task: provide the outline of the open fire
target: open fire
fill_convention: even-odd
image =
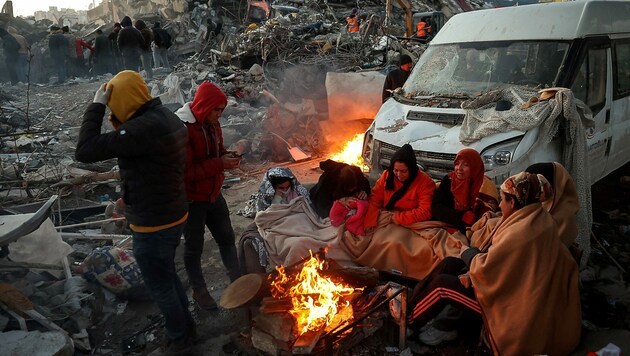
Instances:
[[[363,139],[363,133],[357,133],[352,139],[345,143],[343,149],[339,152],[334,154],[329,158],[335,161],[345,163],[351,165],[357,166],[361,168],[364,166],[362,155]]]
[[[349,297],[356,291],[361,290],[342,283],[336,282],[320,274],[324,267],[325,261],[318,259],[319,255],[312,256],[303,264],[303,268],[296,275],[290,275],[285,272],[284,266],[277,267],[278,275],[271,283],[271,293],[277,299],[291,298],[292,308],[289,312],[296,319],[298,336],[310,331],[319,331],[328,327],[353,318]],[[336,322],[339,318],[343,319]]]

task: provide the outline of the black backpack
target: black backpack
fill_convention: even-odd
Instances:
[[[168,49],[172,46],[172,40],[171,36],[166,30],[162,30],[161,32],[161,36],[163,36],[162,41],[163,48],[164,47]]]

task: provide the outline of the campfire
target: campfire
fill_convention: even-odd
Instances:
[[[362,288],[354,288],[342,282],[336,282],[320,273],[324,268],[325,260],[311,254],[310,258],[303,264],[302,268],[296,275],[288,275],[283,265],[276,268],[278,274],[271,283],[271,291],[274,298],[279,299],[290,298],[293,308],[288,312],[296,318],[298,337],[309,331],[318,331],[323,328],[327,331],[344,321],[353,319],[353,314],[349,299],[357,290],[361,292]]]
[[[352,139],[345,143],[344,147],[340,152],[336,153],[329,158],[335,161],[357,166],[363,169],[364,164],[362,156],[363,138],[363,133],[357,133]]]
[[[287,266],[278,266],[275,271],[268,274],[250,274],[243,276],[231,284],[224,293],[220,302],[221,306],[229,309],[247,306],[256,308],[255,316],[252,318],[251,341],[254,347],[269,354],[288,352],[295,354],[309,354],[324,351],[328,354],[332,354],[334,350],[347,350],[373,334],[383,327],[385,318],[389,317],[388,303],[405,289],[401,288],[391,294],[391,284],[380,280],[378,271],[372,268],[356,266],[343,266],[332,259],[327,259],[325,249],[321,249],[316,253],[312,253],[294,264]],[[406,323],[400,323],[400,350],[404,349],[405,332]],[[406,296],[401,299],[402,310],[406,309]]]

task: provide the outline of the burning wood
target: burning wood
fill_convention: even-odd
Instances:
[[[304,262],[302,269],[295,275],[286,274],[284,266],[277,267],[278,276],[271,282],[272,295],[277,299],[291,298],[292,309],[288,312],[296,318],[298,337],[310,330],[316,332],[326,328],[340,311],[346,307],[343,313],[350,313],[346,316],[352,319],[352,310],[348,296],[352,295],[357,289],[343,283],[336,282],[320,273],[324,268],[325,260],[311,254],[311,258]]]
[[[364,164],[362,156],[363,138],[363,134],[358,132],[352,139],[345,143],[343,149],[329,158],[335,161],[356,166],[361,168]]]

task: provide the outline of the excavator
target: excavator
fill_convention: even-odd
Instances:
[[[392,9],[395,1],[405,13],[406,24],[405,29],[405,38],[410,39],[423,40],[415,38],[417,24],[422,21],[431,20],[431,34],[434,36],[442,27],[446,21],[445,15],[439,11],[425,12],[413,13],[413,9],[410,0],[386,0],[386,22],[388,22],[391,17]]]

